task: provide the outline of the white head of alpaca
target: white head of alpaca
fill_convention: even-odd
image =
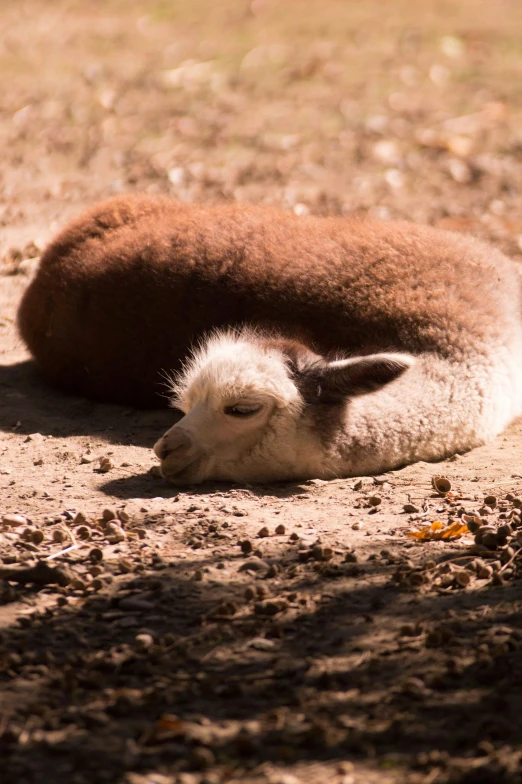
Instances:
[[[172,406],[182,410],[185,416],[155,444],[154,451],[161,461],[161,469],[165,478],[176,484],[193,484],[208,480],[225,480],[241,482],[260,482],[334,476],[339,474],[339,446],[351,398],[376,391],[402,374],[415,360],[408,354],[385,353],[346,359],[328,360],[297,342],[265,335],[249,330],[238,332],[219,332],[201,345],[172,384]]]

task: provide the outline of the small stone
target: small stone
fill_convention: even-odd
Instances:
[[[71,580],[69,584],[72,589],[76,590],[85,590],[86,586],[86,583],[81,579],[76,577]]]
[[[131,520],[131,516],[130,515],[126,510],[122,509],[117,511],[117,516],[119,519],[123,524],[127,523]]]
[[[202,581],[204,576],[203,572],[201,569],[197,569],[194,573],[193,578],[196,581]]]
[[[115,523],[111,521],[106,528],[107,539],[110,544],[116,544],[126,539],[125,531],[120,526]]]
[[[504,547],[501,553],[500,559],[503,565],[504,564],[505,564],[513,558],[515,554],[515,550],[511,547],[507,546],[505,547]]]
[[[82,455],[80,461],[81,464],[89,464],[95,462],[99,460],[98,456],[87,453],[87,454]]]
[[[484,505],[489,507],[494,508],[497,506],[497,499],[494,495],[489,495],[484,498]]]
[[[132,572],[133,566],[132,562],[127,559],[121,557],[118,561],[118,565],[120,573],[125,574]]]
[[[63,530],[59,529],[55,529],[52,534],[52,538],[54,542],[59,543],[63,542],[66,537],[66,536]]]
[[[103,559],[103,551],[99,548],[93,548],[89,553],[89,558],[93,563],[97,563]]]
[[[277,535],[281,535],[285,534],[286,530],[285,526],[282,524],[280,524],[276,527],[275,532]]]
[[[420,511],[418,507],[410,503],[408,503],[403,506],[403,510],[407,513],[413,514],[418,513]]]
[[[487,532],[481,536],[481,543],[490,550],[496,550],[498,546],[498,538],[496,533],[491,532]]]
[[[117,517],[116,513],[114,510],[108,509],[104,509],[101,517],[102,521],[109,522],[116,519]]]
[[[318,561],[326,561],[331,559],[333,555],[333,550],[329,547],[323,547],[319,545],[315,545],[311,550],[312,557]]]
[[[296,532],[294,532],[289,536],[290,540],[294,542],[299,540],[300,537],[299,536]]]
[[[73,524],[76,525],[84,525],[86,524],[88,519],[86,515],[80,511],[81,512],[79,512],[73,516]]]
[[[271,640],[263,638],[255,638],[248,642],[248,647],[253,648],[260,651],[272,651],[276,646],[275,642]]]
[[[344,562],[349,563],[357,563],[358,561],[358,556],[353,552],[349,552],[347,553],[346,553],[344,558]]]
[[[258,531],[258,537],[264,538],[270,536],[270,534],[269,529],[265,526]]]
[[[99,459],[99,469],[98,469],[100,473],[106,473],[110,471],[114,466],[110,458],[108,457],[103,457]]]
[[[243,553],[243,554],[247,555],[251,553],[253,549],[252,541],[248,540],[243,540],[240,544],[241,549]]]
[[[91,531],[89,527],[85,526],[79,526],[76,530],[76,534],[78,535],[80,539],[85,540],[87,540],[91,538]]]
[[[137,650],[144,652],[150,649],[154,643],[154,639],[152,635],[147,633],[143,633],[136,635],[135,640]]]
[[[2,516],[2,523],[8,526],[15,527],[21,525],[28,525],[28,519],[22,515],[10,514]]]
[[[257,556],[250,556],[247,560],[243,562],[239,568],[239,571],[264,571],[269,569],[269,565],[266,561],[261,558]]]
[[[31,540],[33,544],[38,545],[42,543],[44,538],[44,535],[42,531],[38,529],[31,531]]]
[[[376,496],[372,496],[368,499],[368,503],[372,506],[375,507],[379,506],[382,502],[382,498],[380,496],[374,495]]]
[[[247,601],[251,601],[256,598],[257,594],[253,587],[250,586],[245,589],[245,598]]]
[[[353,530],[358,530],[362,529],[363,525],[364,524],[360,521],[356,521],[351,526]]]

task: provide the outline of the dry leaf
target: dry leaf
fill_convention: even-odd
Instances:
[[[458,538],[469,532],[468,526],[460,522],[456,522],[451,525],[446,527],[439,521],[435,521],[429,526],[417,531],[410,531],[405,534],[409,537],[422,541],[446,540]]]

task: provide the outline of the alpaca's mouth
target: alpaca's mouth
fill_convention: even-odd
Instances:
[[[160,464],[160,469],[163,477],[169,482],[175,484],[198,484],[202,482],[204,478],[201,474],[200,469],[202,461],[201,456],[192,461],[179,470],[173,470],[169,471],[165,463],[168,463],[168,459]]]

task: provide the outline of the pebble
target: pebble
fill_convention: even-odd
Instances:
[[[375,507],[379,506],[382,502],[382,498],[380,496],[374,495],[376,496],[372,496],[367,500],[370,505]]]
[[[60,529],[55,529],[53,532],[52,537],[54,542],[59,543],[63,542],[66,537],[65,532]]]
[[[261,528],[258,533],[258,536],[262,538],[270,536],[270,534],[269,529],[265,526]]]
[[[281,535],[285,534],[286,530],[285,526],[282,524],[280,524],[276,527],[275,532],[276,534]]]
[[[31,531],[31,541],[36,545],[43,543],[44,535],[42,531],[38,529]]]
[[[243,562],[239,568],[239,571],[248,571],[246,570],[256,571],[269,570],[269,564],[264,560],[256,556],[252,556]]]
[[[28,519],[21,515],[15,515],[17,514],[11,515],[10,514],[2,516],[2,524],[14,527],[21,525],[28,525]]]
[[[244,554],[247,555],[252,552],[253,548],[252,542],[249,540],[245,540],[240,543],[240,545],[241,549]]]
[[[323,547],[319,545],[315,545],[311,550],[311,554],[314,559],[318,561],[326,561],[331,559],[333,555],[333,549],[329,547]]]
[[[99,459],[99,469],[98,469],[100,473],[106,473],[110,471],[114,466],[110,458],[108,457],[103,457]]]
[[[418,513],[420,511],[418,507],[410,503],[408,503],[403,506],[403,510],[407,513],[413,514]]]
[[[151,648],[154,643],[154,639],[152,635],[147,633],[141,633],[135,636],[135,640],[136,646],[138,650],[142,651],[146,651]]]
[[[276,646],[275,642],[271,640],[263,638],[254,638],[247,643],[247,646],[256,650],[263,651],[269,651],[273,650]]]

